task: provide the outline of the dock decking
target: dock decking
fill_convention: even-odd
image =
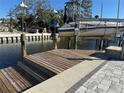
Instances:
[[[41,53],[31,54],[33,55],[28,55],[25,57],[24,58],[24,62],[17,62],[19,63],[15,66],[2,69],[0,69],[0,93],[15,93],[22,92],[27,89],[31,88],[31,87],[48,79],[76,65],[82,62],[86,58],[90,58],[90,55],[96,52],[94,51],[90,51],[90,52],[86,50],[71,50],[59,49],[57,50],[53,50]]]
[[[43,70],[49,73],[52,73],[52,75],[55,75],[60,73],[70,68],[84,60],[84,58],[85,58],[94,53],[96,51],[88,52],[90,51],[80,50],[81,51],[77,50],[73,50],[57,49],[59,50],[54,50],[41,53],[33,54],[34,55],[29,55],[24,58],[25,62],[35,67]]]
[[[22,70],[21,71],[20,67],[16,66],[17,67],[10,67],[3,69],[0,70],[0,93],[17,93],[29,88],[34,85],[33,84],[32,82],[31,84],[31,79],[29,82],[29,80],[25,78],[25,76],[29,78],[30,75],[26,73]],[[20,74],[20,72],[22,73],[24,74]],[[17,70],[18,68],[18,72]]]

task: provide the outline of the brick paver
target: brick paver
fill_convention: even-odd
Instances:
[[[124,61],[108,61],[106,65],[105,65],[98,71],[89,79],[84,83],[83,83],[81,87],[74,92],[77,93],[124,93]]]

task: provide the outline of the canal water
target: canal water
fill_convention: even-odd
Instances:
[[[11,44],[0,44],[0,68],[4,68],[10,66],[17,65],[15,64],[19,61],[21,61],[21,44],[19,43],[13,43]],[[31,42],[27,43],[27,53],[30,54],[41,52],[42,52],[46,51],[51,50],[53,49],[53,45],[52,40],[48,40],[50,41],[39,42],[41,41],[37,42],[39,41],[35,42]],[[78,49],[91,50],[96,49],[95,42],[96,41],[90,40],[79,40],[78,43]],[[68,47],[67,40],[62,40],[58,42],[58,48],[61,49],[67,49]],[[69,45],[72,46],[69,48],[73,48],[73,44]]]

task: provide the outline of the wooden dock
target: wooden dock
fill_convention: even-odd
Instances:
[[[14,93],[23,92],[23,91],[28,89],[35,85],[44,81],[66,70],[80,63],[86,59],[84,58],[90,58],[90,55],[94,53],[96,51],[78,50],[71,50],[59,49],[57,50],[53,50],[41,53],[38,53],[26,56],[25,58],[24,56],[24,62],[18,62],[17,66],[5,68],[0,70],[0,93]]]
[[[25,65],[23,63],[19,62],[16,66],[5,68],[4,69],[0,69],[0,93],[15,93],[22,92],[42,82],[46,80],[47,79],[49,78],[46,78],[41,75],[39,75],[33,71]]]
[[[0,93],[15,93],[20,92],[33,86],[33,83],[31,83],[31,78],[30,81],[27,79],[25,78],[30,78],[30,75],[26,73],[21,69],[19,69],[21,68],[17,66],[15,67],[10,67],[3,69],[0,70]],[[24,74],[21,74],[22,73]]]
[[[63,72],[63,71],[68,69],[81,62],[85,59],[83,58],[88,58],[88,56],[94,53],[94,51],[90,52],[85,50],[70,50],[61,49],[57,50],[54,50],[41,53],[33,54],[34,55],[29,55],[24,58],[24,61],[28,64],[34,66],[34,67],[43,71],[44,71],[44,73],[48,72],[47,74],[51,75],[52,76],[60,73]]]

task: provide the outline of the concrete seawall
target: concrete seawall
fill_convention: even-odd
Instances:
[[[21,34],[19,33],[14,34],[16,33],[12,34],[0,34],[0,44],[7,43],[19,43],[20,42],[20,38]],[[41,33],[29,34],[29,33],[24,35],[26,35],[26,41],[30,42],[35,41],[49,40],[51,40],[51,33]],[[58,39],[58,34],[57,37]]]

